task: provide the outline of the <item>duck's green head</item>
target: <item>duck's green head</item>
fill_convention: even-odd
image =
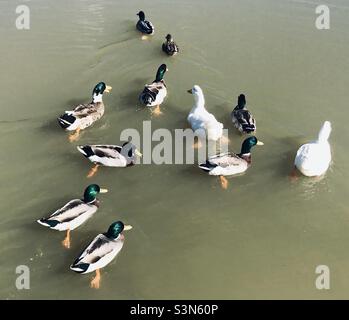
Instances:
[[[111,91],[112,87],[107,85],[103,82],[99,82],[94,88],[93,90],[93,94],[94,96],[97,95],[103,95],[105,92],[108,93]]]
[[[140,20],[143,21],[145,20],[145,15],[143,11],[138,11],[140,12],[136,14],[138,15]]]
[[[132,229],[132,226],[128,225],[124,225],[124,223],[120,221],[118,221],[111,224],[107,232],[107,237],[112,239],[116,239],[119,235],[120,234],[125,230],[127,231]]]
[[[245,107],[246,103],[246,98],[244,94],[240,94],[238,98],[238,105],[236,105],[240,108],[238,109],[243,109]]]
[[[158,68],[156,76],[156,80],[154,81],[158,82],[163,80],[164,75],[168,70],[166,64],[163,64]]]
[[[91,184],[85,189],[84,194],[84,202],[89,203],[95,201],[98,194],[101,193],[107,193],[108,191],[109,190],[100,188],[100,186],[96,184]]]
[[[252,147],[254,147],[256,145],[264,145],[264,143],[258,140],[255,136],[252,136],[248,138],[244,140],[244,141],[241,148],[241,155],[248,154],[251,152]]]

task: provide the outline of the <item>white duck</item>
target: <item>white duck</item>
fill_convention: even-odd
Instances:
[[[195,103],[188,116],[187,119],[191,126],[194,131],[199,130],[197,132],[200,137],[204,139],[207,135],[207,139],[215,141],[219,140],[223,134],[223,124],[217,121],[213,114],[209,113],[205,108],[205,101],[203,93],[201,88],[197,84],[190,90],[187,92],[194,95]]]
[[[331,130],[331,124],[329,121],[325,121],[319,133],[317,140],[303,145],[298,149],[294,164],[296,167],[303,175],[311,177],[314,176],[320,176],[324,174],[327,170],[331,162],[331,149],[328,140],[330,136]]]

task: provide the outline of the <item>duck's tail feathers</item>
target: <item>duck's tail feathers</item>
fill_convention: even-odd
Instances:
[[[318,140],[319,142],[326,141],[329,139],[332,129],[331,127],[331,123],[329,121],[325,121],[320,131],[318,136]]]
[[[205,163],[199,164],[199,168],[207,172],[211,171],[212,170],[216,167],[218,166],[216,165],[211,163],[207,160]]]
[[[82,273],[86,272],[89,266],[89,264],[85,263],[75,264],[74,262],[74,264],[70,266],[70,269],[78,273]]]
[[[89,157],[94,155],[94,153],[91,147],[92,146],[85,145],[87,146],[77,146],[78,151],[82,153],[85,157]]]
[[[54,228],[59,222],[55,220],[50,220],[42,218],[42,219],[37,220],[38,223],[42,225],[50,228]]]
[[[250,133],[254,132],[256,129],[255,125],[251,124],[249,125],[243,125],[242,127],[243,131],[249,134]]]
[[[69,127],[76,121],[76,117],[74,116],[70,113],[66,113],[61,116],[57,118],[58,121],[60,125],[63,129],[67,129]]]

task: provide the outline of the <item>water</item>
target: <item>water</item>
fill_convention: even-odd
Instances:
[[[349,293],[347,271],[349,267],[348,158],[347,96],[349,63],[348,20],[349,8],[346,0],[327,0],[331,10],[331,31],[320,31],[315,28],[315,7],[323,1],[264,0],[206,1],[174,1],[155,0],[146,5],[141,1],[86,0],[82,1],[33,0],[25,3],[31,8],[31,31],[18,31],[15,27],[15,9],[19,1],[2,0],[0,4],[1,69],[0,165],[1,192],[0,253],[1,259],[0,298],[5,299],[125,299],[218,298],[222,299],[347,298]],[[197,83],[204,89],[208,109],[228,128],[232,129],[229,116],[239,93],[244,92],[257,121],[259,138],[264,141],[266,147],[253,149],[253,165],[244,176],[229,179],[230,185],[227,191],[222,190],[217,179],[205,175],[195,166],[186,165],[140,166],[124,170],[103,168],[92,181],[110,189],[110,194],[100,196],[102,203],[100,210],[90,221],[72,233],[72,249],[62,249],[63,233],[47,230],[34,222],[73,198],[80,197],[89,180],[85,177],[91,165],[79,155],[55,121],[56,116],[73,104],[89,100],[91,88],[101,80],[113,86],[112,95],[105,97],[106,113],[100,121],[83,133],[79,143],[119,143],[120,132],[127,127],[141,130],[143,120],[152,120],[152,128],[185,128],[187,115],[192,105],[192,97],[184,92]],[[126,243],[118,258],[102,271],[102,287],[97,291],[89,288],[90,275],[81,276],[70,271],[68,267],[80,251],[95,235],[106,230],[110,223],[119,219],[135,228],[126,234]],[[331,138],[334,162],[326,177],[319,181],[303,178],[291,184],[288,177],[298,145],[315,137],[324,120],[331,120],[334,129]],[[137,97],[144,84],[154,79],[156,68],[165,61],[170,70],[166,76],[169,93],[161,117],[152,118],[149,112],[139,108]],[[144,10],[157,29],[155,35],[150,41],[141,41],[134,27],[139,9]],[[329,265],[331,272],[331,290],[321,292],[315,288],[315,267],[321,264]],[[180,56],[169,59],[161,53],[161,43],[168,32],[172,33],[181,49]],[[28,265],[31,272],[30,290],[17,291],[15,268],[19,265]],[[234,130],[230,130],[230,149],[238,150],[243,139]]]

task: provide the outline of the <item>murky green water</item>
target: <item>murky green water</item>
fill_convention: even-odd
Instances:
[[[265,298],[349,298],[349,263],[348,136],[349,8],[346,0],[326,0],[331,10],[331,30],[322,32],[315,28],[315,7],[323,1],[262,0],[190,1],[129,1],[97,0],[73,1],[34,0],[25,3],[31,8],[31,31],[18,31],[15,27],[15,7],[23,1],[1,0],[0,5],[0,50],[1,90],[0,143],[1,153],[0,254],[1,260],[0,297],[4,299],[87,299],[218,298],[222,299]],[[222,190],[217,179],[205,175],[194,165],[145,165],[123,170],[102,168],[93,181],[110,189],[110,194],[99,196],[103,204],[93,219],[72,233],[72,249],[66,250],[60,245],[65,234],[45,229],[35,222],[69,200],[80,196],[90,181],[86,177],[90,165],[67,140],[67,135],[57,125],[55,117],[75,102],[89,101],[91,88],[101,79],[113,86],[112,95],[105,97],[106,114],[97,124],[84,132],[79,143],[119,143],[120,132],[127,127],[141,130],[143,120],[152,120],[152,128],[185,128],[187,115],[192,105],[192,97],[184,92],[195,84],[201,85],[206,95],[207,108],[228,128],[232,129],[229,116],[239,93],[244,92],[258,123],[258,137],[265,142],[265,147],[253,150],[253,167],[244,176],[232,178],[227,192]],[[89,288],[90,275],[80,276],[69,270],[69,266],[80,251],[95,235],[106,230],[110,223],[119,219],[135,226],[126,236],[127,241],[117,260],[102,270],[102,288],[98,291]],[[299,145],[315,136],[324,120],[331,120],[334,129],[331,138],[334,162],[324,180],[301,179],[292,184],[288,178],[294,155]],[[147,110],[140,109],[136,98],[145,83],[153,79],[156,68],[165,61],[170,70],[166,77],[169,93],[162,116],[154,119]],[[155,36],[149,41],[141,41],[134,27],[139,9],[143,9],[156,28]],[[328,265],[331,271],[331,290],[321,292],[315,288],[315,267],[321,264]],[[181,49],[181,55],[169,60],[160,50],[163,39],[168,32],[172,33]],[[17,291],[15,267],[26,264],[31,270],[30,290]],[[231,149],[239,149],[243,138],[231,129]]]

